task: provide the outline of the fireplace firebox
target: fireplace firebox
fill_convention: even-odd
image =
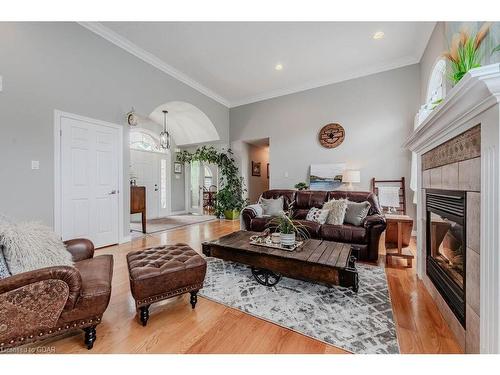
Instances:
[[[427,240],[426,265],[427,274],[464,328],[465,328],[465,283],[466,247],[466,191],[461,191],[426,189],[426,210],[427,214],[426,221]]]

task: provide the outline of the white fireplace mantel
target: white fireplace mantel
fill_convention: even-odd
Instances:
[[[417,176],[422,176],[421,158],[424,153],[475,126],[481,123],[481,180],[480,279],[480,353],[500,353],[500,153],[500,113],[499,109],[500,95],[500,63],[471,70],[462,79],[448,94],[446,98],[409,137],[403,146],[417,154]],[[425,235],[424,230],[425,208],[422,203],[424,196],[421,178],[419,178],[417,200],[417,272],[421,279],[425,273]]]

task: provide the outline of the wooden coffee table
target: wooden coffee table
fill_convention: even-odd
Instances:
[[[351,287],[356,293],[358,289],[358,273],[355,266],[355,257],[351,255],[351,245],[324,240],[308,239],[297,250],[289,251],[260,246],[250,245],[250,236],[262,233],[247,231],[237,231],[213,241],[205,242],[201,245],[204,255],[245,264],[252,267],[252,273],[257,281],[266,286],[272,286],[277,284],[283,276],[330,285],[339,285],[345,287]]]

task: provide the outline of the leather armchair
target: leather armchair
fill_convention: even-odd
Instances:
[[[108,305],[111,293],[111,284],[113,268],[113,259],[111,255],[102,255],[94,258],[94,247],[91,241],[84,239],[76,239],[65,242],[67,249],[73,256],[75,263],[74,267],[62,266],[44,268],[19,274],[0,280],[0,351],[58,335],[76,329],[82,329],[85,333],[85,343],[88,349],[92,348],[96,338],[96,326],[101,322],[102,316]]]

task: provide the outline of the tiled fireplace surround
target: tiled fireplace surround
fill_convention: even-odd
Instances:
[[[466,353],[479,353],[480,281],[480,215],[481,161],[480,157],[481,147],[481,129],[478,125],[473,128],[429,151],[422,155],[421,161],[422,175],[422,194],[425,198],[425,189],[433,189],[466,191],[466,267],[465,271],[466,289],[466,325],[464,329],[430,279],[427,274],[423,275],[423,280],[426,286],[462,347]]]
[[[493,64],[472,70],[449,92],[446,98],[411,135],[403,146],[416,153],[418,182],[417,197],[417,274],[435,301],[443,316],[466,353],[500,353],[500,130],[500,64]],[[465,302],[466,325],[464,329],[428,277],[426,270],[426,214],[425,195],[426,189],[458,190],[466,191],[466,281]]]

